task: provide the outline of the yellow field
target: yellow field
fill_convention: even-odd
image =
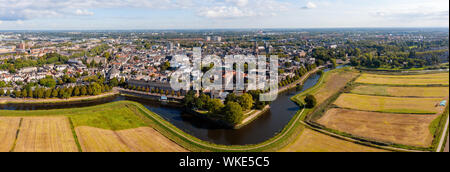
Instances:
[[[380,112],[395,113],[418,114],[434,114],[442,111],[443,108],[435,106],[443,100],[439,98],[404,98],[390,97],[372,96],[352,94],[342,94],[336,101],[334,104],[342,108],[346,108],[358,110]]]
[[[422,115],[400,114],[391,114],[359,111],[343,109],[329,109],[322,118],[318,120],[318,123],[332,129],[338,130],[347,133],[360,137],[387,142],[408,145],[415,146],[428,147],[432,145],[433,135],[430,133],[429,126],[433,120],[437,118],[437,115]]]
[[[320,104],[327,99],[338,92],[341,89],[350,81],[352,80],[360,74],[355,71],[356,70],[352,70],[345,68],[341,68],[343,69],[338,69],[327,72],[326,72],[321,80],[320,86],[316,86],[314,87],[309,90],[308,94],[314,95],[317,100],[317,103]],[[293,97],[294,101],[301,102],[303,102],[306,95],[307,94],[301,94]]]
[[[387,86],[367,85],[361,85],[356,87],[356,88],[352,90],[352,93],[358,94],[373,95],[385,96],[404,97],[429,97],[444,98],[448,96],[449,94],[449,88],[447,87],[391,87]]]
[[[90,127],[77,127],[76,130],[77,135],[83,152],[131,152],[131,151],[120,139],[114,131],[110,130],[101,129]]]
[[[19,127],[20,122],[21,118],[17,118],[11,117],[13,118],[5,117],[0,117],[0,152],[9,152],[12,148],[16,138],[16,134]]]
[[[335,94],[341,89],[349,82],[359,75],[354,71],[343,71],[341,72],[334,72],[325,78],[323,86],[314,93],[313,94],[317,100],[318,104],[322,103],[324,101],[330,97]]]
[[[186,150],[170,140],[165,137],[155,130],[151,128],[147,127],[140,127],[142,128],[123,130],[117,132],[118,136],[135,152],[185,152]]]
[[[179,146],[152,129],[147,127],[140,127],[142,128],[124,130],[115,132],[111,130],[100,129],[91,127],[77,127],[76,130],[81,147],[84,152],[162,152],[185,151],[184,149]]]
[[[357,144],[332,137],[318,132],[308,129],[304,129],[301,135],[293,142],[279,151],[282,152],[385,152],[385,150],[379,149],[374,148]]]
[[[368,74],[364,74],[359,78],[355,81],[358,83],[368,84],[389,85],[416,85],[420,86],[425,85],[449,85],[449,73],[439,73],[439,74],[417,75],[384,75]]]
[[[17,152],[76,152],[78,151],[70,125],[68,119],[65,117],[31,117],[27,118],[23,118],[20,130],[14,151]]]

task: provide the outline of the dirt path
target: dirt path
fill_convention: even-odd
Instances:
[[[446,148],[445,146],[444,152],[449,152],[449,143],[448,139],[447,139]],[[448,131],[447,134],[448,135],[447,138],[449,138],[450,138],[450,137],[448,137],[449,135]]]
[[[442,134],[440,142],[438,147],[436,151],[438,152],[441,151],[441,150],[445,143],[443,142],[447,141],[445,139],[445,134],[449,135],[448,134],[449,120],[449,118],[448,118],[445,126],[444,131]],[[445,149],[448,153],[448,147],[449,143],[447,142]]]

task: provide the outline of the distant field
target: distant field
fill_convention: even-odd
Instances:
[[[417,114],[434,114],[444,110],[443,108],[439,108],[435,106],[443,99],[437,98],[404,98],[390,97],[372,96],[352,94],[342,94],[336,101],[334,104],[342,108],[346,108],[358,110],[378,112],[396,113]]]
[[[16,138],[16,134],[19,127],[20,121],[21,118],[17,118],[13,117],[12,118],[8,117],[0,117],[0,152],[9,152],[12,148]]]
[[[420,75],[386,75],[368,74],[366,73],[356,80],[357,83],[369,84],[386,85],[409,85],[407,86],[414,85],[420,86],[431,85],[444,85],[448,86],[449,84],[449,73],[430,74]]]
[[[79,152],[75,142],[72,131],[70,127],[68,119],[65,117],[28,117],[23,119],[17,141],[14,151],[17,152]]]
[[[305,129],[302,133],[295,141],[288,145],[284,148],[279,151],[281,152],[386,152],[385,150],[369,147],[346,141],[329,136],[309,129]]]
[[[387,86],[369,85],[361,85],[350,91],[355,94],[372,95],[384,96],[405,97],[428,97],[443,98],[448,97],[449,93],[449,88],[447,87],[391,87]]]
[[[323,78],[323,83],[319,85],[321,86],[316,88],[310,92],[308,93],[314,95],[319,105],[321,103],[336,93],[341,89],[349,82],[359,75],[356,71],[345,68],[342,68],[327,72]],[[296,101],[303,102],[303,100],[306,95],[302,95],[304,96],[299,96],[295,97]]]
[[[83,151],[86,152],[181,152],[186,150],[181,147],[170,140],[166,138],[159,133],[153,129],[148,127],[143,127],[135,129],[131,129],[119,131],[115,131],[95,128],[91,127],[77,127],[76,130]]]
[[[437,118],[437,115],[422,115],[400,114],[379,113],[342,109],[335,109],[337,108],[328,110],[322,118],[318,120],[318,123],[332,129],[338,130],[347,133],[360,137],[387,142],[407,145],[425,147],[431,146],[433,138],[433,134],[430,132],[429,127],[433,120]]]

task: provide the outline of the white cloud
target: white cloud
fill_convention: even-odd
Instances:
[[[0,19],[0,24],[2,24],[3,23]]]
[[[312,2],[309,2],[306,4],[307,5],[301,8],[306,9],[312,9],[317,8],[317,5],[316,4]]]
[[[66,0],[64,1],[58,0],[0,0],[0,20],[14,21],[21,20],[26,20],[38,18],[53,17],[84,15],[93,15],[93,13],[85,9],[106,8],[140,8],[159,9],[188,8],[194,5],[191,0]],[[202,0],[206,2],[210,0]]]
[[[224,3],[217,2],[206,6],[199,9],[197,14],[202,17],[220,19],[235,19],[249,17],[276,16],[277,16],[279,12],[283,12],[290,8],[290,3],[276,0],[225,0]]]
[[[218,7],[206,8],[199,12],[199,15],[202,16],[209,18],[230,18],[249,17],[255,16],[258,15],[253,12],[254,11],[247,10],[243,10],[237,7],[227,6],[222,6]]]
[[[85,15],[89,16],[94,15],[94,13],[87,10],[77,9],[75,12],[76,15],[81,15],[79,16]]]
[[[249,3],[249,1],[247,0],[226,0],[226,2],[234,3],[236,5],[240,7],[243,7],[248,5]]]

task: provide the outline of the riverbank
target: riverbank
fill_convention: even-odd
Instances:
[[[218,118],[213,117],[209,117],[207,111],[189,110],[188,113],[190,113],[196,116],[197,117],[210,121],[214,123],[218,126],[221,126],[226,128],[230,128],[236,130],[238,130],[242,128],[251,123],[263,115],[270,110],[270,105],[266,105],[263,109],[259,110],[255,110],[255,109],[245,112],[244,117],[244,118],[239,124],[235,125],[230,124]],[[278,89],[278,95],[282,94],[284,92],[294,88],[298,85],[296,84],[302,84],[314,74],[318,72],[323,68],[326,66],[319,66],[313,70],[308,72],[297,80],[290,84],[284,87]]]
[[[110,92],[106,93],[95,96],[76,97],[72,97],[67,99],[54,99],[56,98],[49,99],[45,99],[19,98],[4,97],[0,97],[0,104],[52,104],[61,103],[78,102],[91,101],[93,100],[106,98],[116,96],[120,94],[119,90],[114,89]]]

